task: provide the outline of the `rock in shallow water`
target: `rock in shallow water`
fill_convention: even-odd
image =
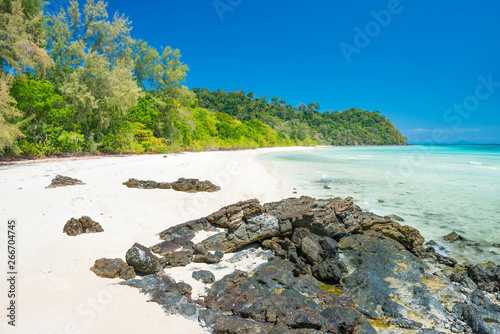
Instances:
[[[458,241],[462,241],[466,240],[466,239],[459,235],[455,232],[454,231],[443,237],[443,240],[447,241],[452,243]]]

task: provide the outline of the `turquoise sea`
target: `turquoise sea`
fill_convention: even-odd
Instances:
[[[414,145],[416,146],[352,147],[340,147],[320,148],[303,151],[270,153],[262,155],[260,159],[290,181],[297,190],[298,195],[305,195],[321,198],[339,196],[343,198],[351,196],[362,209],[381,215],[396,214],[405,220],[404,224],[417,228],[427,240],[435,240],[439,245],[438,250],[461,261],[474,262],[500,262],[500,145],[476,145],[434,146]],[[441,239],[452,230],[466,238],[467,242],[450,244]],[[328,185],[332,189],[324,189],[324,185]]]

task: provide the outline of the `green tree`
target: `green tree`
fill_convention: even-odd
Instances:
[[[42,46],[44,43],[43,34],[39,27],[43,19],[40,8],[37,12],[33,10],[28,17],[24,12],[21,0],[14,0],[8,7],[4,1],[0,15],[0,59],[2,63],[2,70],[5,66],[14,70],[21,74],[30,70],[40,70],[42,72],[53,63],[46,51]]]
[[[141,95],[141,90],[134,79],[133,70],[132,46],[133,41],[130,35],[130,21],[125,17],[116,13],[111,22],[108,18],[107,4],[102,1],[87,0],[82,13],[77,1],[71,1],[67,9],[48,17],[47,32],[48,49],[55,62],[55,67],[48,73],[48,77],[55,85],[56,89],[67,97],[67,101],[77,111],[76,120],[82,124],[84,133],[92,149],[94,137],[98,140],[131,108],[136,105],[138,99]]]
[[[15,125],[11,124],[10,120],[20,115],[20,114],[16,107],[16,101],[10,96],[11,78],[9,75],[0,72],[0,153],[4,151],[5,148],[10,146],[15,143],[16,139],[21,136],[21,132],[19,130]]]

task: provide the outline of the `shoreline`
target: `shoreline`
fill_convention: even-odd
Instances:
[[[128,332],[142,329],[145,323],[150,330],[169,328],[171,333],[204,333],[198,323],[178,316],[167,316],[157,304],[146,302],[148,298],[135,289],[113,285],[120,279],[102,279],[89,270],[96,260],[103,257],[124,259],[125,252],[135,241],[152,246],[159,241],[157,233],[171,226],[204,216],[224,206],[242,200],[257,198],[263,203],[292,196],[292,189],[287,189],[257,158],[260,154],[286,150],[307,150],[315,147],[281,147],[234,151],[197,152],[163,155],[141,155],[52,159],[2,166],[2,189],[0,193],[4,219],[12,217],[18,219],[18,258],[20,263],[17,302],[19,306],[17,327],[22,331],[32,333],[89,332]],[[214,193],[186,193],[169,190],[152,190],[130,189],[121,184],[129,178],[149,179],[159,181],[173,181],[180,177],[206,179],[222,187],[221,191]],[[103,226],[105,232],[71,237],[62,232],[64,224],[72,217],[78,218],[86,214]],[[87,184],[51,189],[44,189],[57,174],[78,178]],[[7,318],[3,313],[0,317],[0,331],[7,330]],[[7,236],[5,223],[0,229],[3,243]],[[7,296],[1,296],[0,305],[7,305]]]

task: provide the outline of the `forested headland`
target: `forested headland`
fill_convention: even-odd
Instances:
[[[354,108],[343,111],[321,111],[319,102],[292,106],[279,97],[254,96],[252,92],[237,91],[231,92],[186,87],[184,83],[189,69],[181,60],[180,51],[167,46],[157,49],[144,41],[131,37],[131,23],[126,16],[117,13],[110,17],[106,2],[88,0],[82,9],[75,0],[56,14],[43,13],[44,2],[40,0],[2,0],[0,8],[0,59],[2,63],[0,74],[0,154],[6,156],[45,156],[63,153],[138,153],[155,152],[162,153],[190,149],[248,148],[271,146],[308,145],[405,145],[407,140],[388,119],[377,111],[371,112]]]

